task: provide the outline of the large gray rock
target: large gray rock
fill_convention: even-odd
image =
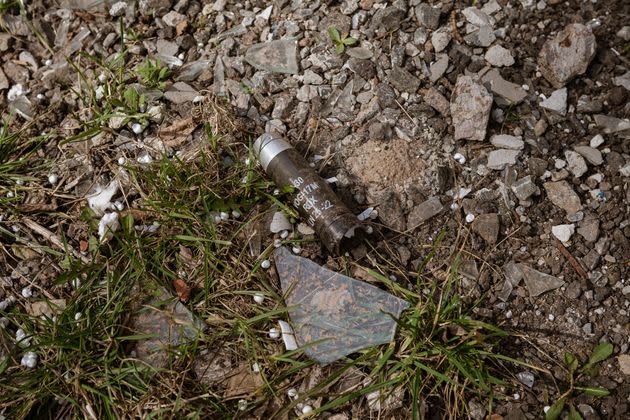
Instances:
[[[506,166],[510,166],[516,164],[516,160],[519,154],[520,154],[520,150],[500,149],[492,151],[488,154],[487,164],[486,166],[490,169],[499,170],[503,170]]]
[[[538,62],[540,70],[544,77],[548,81],[556,88],[561,88],[574,77],[584,73],[595,54],[596,48],[596,41],[591,28],[581,24],[575,23],[567,26],[553,38],[544,43],[538,57]]]
[[[588,167],[583,157],[578,153],[570,150],[566,150],[564,154],[567,162],[567,168],[575,177],[579,178],[587,172]]]
[[[554,205],[565,210],[569,216],[576,213],[582,209],[582,205],[579,197],[572,188],[567,181],[560,181],[556,182],[546,182],[544,186],[549,198]]]
[[[523,275],[525,284],[531,297],[536,297],[548,291],[556,289],[565,284],[565,282],[553,276],[537,271],[526,265],[521,263],[522,264],[517,264]]]
[[[470,76],[459,76],[451,99],[451,112],[454,129],[454,139],[484,140],[491,109],[493,97],[487,90],[477,79],[474,79]]]
[[[597,149],[586,145],[576,146],[574,150],[585,158],[590,163],[596,166],[600,166],[603,162],[603,157],[601,152]]]
[[[514,58],[509,50],[499,45],[495,45],[488,49],[485,55],[485,58],[488,63],[496,67],[501,67],[505,66],[507,67],[512,66],[515,62]]]
[[[441,11],[440,8],[434,8],[428,4],[424,3],[416,7],[415,12],[416,18],[419,24],[424,27],[428,29],[434,30],[438,28],[439,24],[439,20]]]

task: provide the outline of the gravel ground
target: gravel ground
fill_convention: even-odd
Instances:
[[[611,395],[600,399],[581,396],[579,408],[585,418],[627,418],[630,405],[630,92],[630,3],[623,1],[494,0],[469,2],[441,0],[237,1],[141,0],[137,2],[96,2],[84,0],[27,3],[33,28],[13,8],[1,13],[0,110],[17,113],[15,125],[33,119],[32,133],[51,133],[43,153],[54,162],[48,179],[35,179],[30,182],[55,187],[55,201],[80,203],[97,186],[117,185],[133,203],[134,191],[119,163],[146,164],[164,153],[192,159],[199,150],[204,106],[209,97],[224,97],[247,130],[256,135],[266,131],[281,134],[315,163],[325,178],[335,177],[337,191],[357,214],[373,206],[374,226],[388,238],[374,247],[391,250],[402,271],[414,272],[425,256],[424,246],[446,227],[444,258],[457,246],[468,256],[462,267],[462,293],[472,300],[485,297],[476,315],[496,325],[523,333],[503,352],[555,371],[567,348],[584,359],[598,341],[612,342],[615,354],[591,383],[611,389]],[[103,101],[109,87],[121,80],[104,69],[121,48],[121,27],[131,54],[130,64],[137,67],[149,56],[172,69],[162,88],[137,85],[150,101],[144,106],[149,118],[125,120],[111,113],[95,114],[88,100]],[[538,419],[546,402],[547,381],[538,377],[497,409],[500,414]],[[37,274],[36,283],[46,285],[52,274],[31,255],[0,257],[0,274],[10,280]],[[85,231],[75,224],[62,232],[74,249],[81,249]],[[338,52],[329,34],[329,27],[357,40]],[[49,206],[50,198],[31,194],[19,198],[19,205]],[[79,142],[64,142],[96,126],[104,128]],[[102,67],[79,53],[103,57]],[[0,298],[9,298],[12,288],[4,284]],[[530,343],[543,351],[531,352]],[[485,417],[478,409],[473,418]]]

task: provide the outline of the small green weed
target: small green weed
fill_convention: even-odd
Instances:
[[[565,352],[564,360],[567,371],[567,379],[569,386],[549,409],[546,414],[546,420],[554,420],[559,418],[568,402],[569,406],[569,420],[582,420],[582,417],[570,401],[571,397],[576,395],[582,393],[597,397],[604,397],[610,394],[608,389],[601,387],[588,387],[579,385],[580,381],[584,376],[594,376],[600,363],[610,357],[613,352],[613,345],[607,342],[602,342],[595,347],[592,352],[587,363],[580,367],[580,362],[576,356],[569,352]]]
[[[159,59],[155,61],[148,59],[137,68],[137,73],[142,84],[149,88],[157,88],[163,90],[165,87],[165,81],[170,77],[171,73],[170,69],[166,66],[162,66]]]
[[[342,37],[337,28],[332,26],[328,28],[328,33],[335,47],[335,51],[339,54],[343,54],[347,46],[351,46],[356,44],[358,40],[355,38],[345,35],[345,33]]]

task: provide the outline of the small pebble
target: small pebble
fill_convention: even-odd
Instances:
[[[554,321],[555,320],[555,316],[553,314],[549,314],[548,316],[548,320],[550,321]]]
[[[48,182],[52,185],[53,185],[57,184],[58,180],[58,176],[55,174],[50,174],[48,177]]]
[[[451,210],[455,210],[459,209],[459,204],[455,202],[453,202],[450,206]]]
[[[260,371],[260,367],[258,363],[256,362],[252,364],[252,371],[255,373],[259,373]]]
[[[278,339],[280,336],[280,331],[276,328],[271,328],[269,331],[268,336],[273,339]]]
[[[282,244],[282,243],[281,239],[275,239],[274,242],[274,247],[277,248],[281,246]]]
[[[286,239],[289,235],[289,231],[287,230],[283,230],[280,235],[280,236],[282,239]]]
[[[265,297],[263,295],[259,294],[255,294],[253,298],[256,303],[261,304],[264,302]]]
[[[8,191],[10,192],[7,192],[6,197],[9,198],[14,198],[14,193],[12,191]]]
[[[465,219],[467,223],[471,223],[472,222],[476,219],[475,218],[474,214],[470,213],[468,214],[467,214]]]
[[[267,269],[270,268],[271,264],[269,260],[266,259],[261,262],[261,266],[263,269]]]
[[[24,181],[22,179],[18,179],[15,181],[16,185],[22,186],[23,184],[24,186]]]
[[[452,158],[461,164],[465,164],[466,160],[465,156],[464,156],[460,153],[455,153]]]
[[[247,401],[243,399],[242,399],[238,401],[238,409],[241,411],[245,411],[247,408]]]
[[[239,211],[235,210],[233,210],[232,213],[233,218],[237,219],[241,217],[241,213]]]
[[[291,398],[293,398],[297,397],[298,393],[296,389],[295,388],[291,388],[287,391],[287,395]]]
[[[54,60],[48,59],[46,60],[45,60],[44,64],[46,65],[44,66],[48,66],[52,65],[53,61]]]

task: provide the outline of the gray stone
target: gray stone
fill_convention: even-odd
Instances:
[[[12,38],[10,34],[6,33],[0,33],[0,52],[4,52],[8,50],[11,44]]]
[[[584,73],[595,54],[596,48],[596,41],[591,28],[578,23],[568,25],[553,38],[545,42],[538,56],[538,62],[540,70],[546,80],[550,82],[554,87],[559,88],[563,87],[566,83],[576,76]]]
[[[520,136],[515,136],[504,134],[500,134],[498,135],[493,135],[490,140],[491,144],[496,147],[499,148],[515,150],[522,150],[524,147],[524,142]]]
[[[496,67],[511,66],[515,63],[515,61],[509,49],[507,49],[499,45],[494,45],[488,49],[484,57],[488,63]]]
[[[601,134],[597,134],[590,140],[589,145],[594,148],[596,148],[602,145],[605,141],[602,135]]]
[[[510,166],[516,164],[516,160],[520,152],[519,150],[500,149],[492,151],[488,154],[487,165],[486,165],[489,169],[498,170],[503,170],[506,166]]]
[[[163,11],[167,10],[171,8],[173,4],[173,0],[139,0],[138,9],[141,15],[146,16],[150,16],[157,12]]]
[[[493,23],[493,19],[484,12],[480,10],[475,7],[466,7],[462,12],[467,21],[473,25],[480,27],[485,26],[492,26],[494,22]]]
[[[481,8],[482,12],[486,13],[487,15],[491,15],[501,10],[502,8],[500,4],[495,0],[490,0]]]
[[[586,242],[590,243],[594,242],[598,239],[599,233],[599,220],[596,218],[585,218],[580,224],[576,232],[583,237]]]
[[[424,27],[428,29],[434,30],[438,28],[441,11],[440,8],[434,8],[428,4],[424,3],[416,6],[415,11],[416,18],[419,24]]]
[[[175,43],[164,39],[158,39],[156,43],[156,47],[158,54],[170,56],[175,56],[179,50],[179,46]]]
[[[593,99],[587,95],[583,95],[578,98],[576,109],[578,113],[585,113],[587,114],[601,112],[603,108],[603,104],[601,100]]]
[[[411,93],[415,93],[420,85],[420,80],[415,76],[403,68],[394,65],[389,75],[389,81],[393,87],[402,92],[403,91]]]
[[[1,68],[0,69],[0,90],[7,89],[9,88],[9,82],[6,76]]]
[[[630,41],[630,26],[624,26],[616,33],[616,37],[617,36],[625,41]]]
[[[425,102],[444,116],[450,116],[450,103],[438,90],[432,87],[425,91],[423,99],[424,98]]]
[[[171,11],[162,17],[162,21],[168,26],[175,27],[181,23],[186,20],[186,16],[182,14],[175,11]]]
[[[507,102],[507,105],[516,104],[524,100],[527,95],[527,93],[520,85],[504,80],[497,69],[492,69],[482,76],[483,83],[489,87],[492,93],[503,99]]]
[[[630,121],[604,115],[599,114],[594,116],[595,122],[602,129],[605,134],[610,134],[622,132],[630,130]]]
[[[534,129],[534,134],[538,137],[542,136],[546,131],[548,127],[548,124],[544,118],[540,118],[536,123]]]
[[[588,168],[586,163],[583,157],[579,154],[573,151],[567,150],[564,152],[567,163],[567,168],[575,177],[579,178],[587,172]]]
[[[466,35],[463,40],[469,45],[480,47],[489,47],[496,39],[496,35],[491,27],[486,25],[479,28],[478,30]]]
[[[529,175],[521,178],[512,184],[511,188],[517,198],[521,201],[525,201],[529,199],[532,195],[536,195],[540,194],[540,190],[532,180],[531,176]]]
[[[443,211],[444,207],[440,201],[439,197],[432,197],[427,200],[413,208],[408,216],[407,225],[410,230],[420,225],[424,222],[437,215]]]
[[[596,166],[602,165],[603,161],[602,153],[598,149],[588,146],[582,145],[584,146],[578,146],[574,147],[574,150],[581,155],[590,163]]]
[[[248,49],[245,55],[245,60],[257,69],[274,72],[291,74],[295,74],[299,73],[298,60],[297,40],[292,38],[278,40],[265,42],[253,45]]]
[[[353,47],[351,48],[347,48],[346,50],[346,54],[351,57],[361,60],[367,60],[373,57],[373,55],[374,55],[372,51],[366,48],[360,47]]]
[[[569,241],[575,231],[575,224],[562,224],[553,226],[552,227],[552,234],[559,240],[564,243]]]
[[[451,100],[451,112],[454,128],[454,139],[484,140],[492,104],[492,96],[481,83],[469,76],[459,76]]]
[[[200,60],[184,64],[179,70],[176,77],[175,76],[175,81],[180,81],[187,82],[196,80],[200,76],[204,70],[209,70],[213,64],[211,60]]]
[[[396,29],[400,28],[401,21],[405,18],[405,12],[397,7],[386,7],[386,8],[377,10],[374,14],[372,20],[372,24],[370,28],[373,31],[379,30],[387,32]]]
[[[567,88],[563,88],[554,91],[547,99],[543,100],[540,104],[541,107],[564,116],[567,110]]]
[[[446,71],[449,63],[449,59],[447,54],[439,54],[437,60],[432,64],[431,64],[429,69],[431,82],[435,83],[439,79],[441,78]]]
[[[178,104],[192,102],[194,98],[200,94],[196,90],[189,85],[183,82],[176,82],[164,93],[164,97],[171,102]]]
[[[450,30],[444,27],[443,27],[432,33],[431,38],[431,42],[433,46],[435,52],[438,53],[444,50],[448,45],[450,41],[452,36]]]
[[[559,181],[557,182],[546,182],[544,186],[549,198],[554,205],[565,210],[567,214],[575,214],[583,208],[579,197],[572,188],[567,181]]]
[[[127,3],[123,1],[120,1],[115,3],[110,7],[109,12],[110,16],[114,17],[118,17],[123,15],[126,11],[127,7]]]
[[[533,269],[525,264],[521,263],[517,265],[523,274],[525,284],[531,297],[535,297],[547,292],[558,288],[564,285],[564,281],[548,274],[543,273]]]
[[[499,235],[500,223],[499,219],[498,214],[494,213],[487,214],[482,214],[477,216],[473,222],[471,226],[472,230],[478,234],[490,245],[496,244]]]
[[[626,90],[630,90],[630,71],[626,71],[623,75],[619,76],[613,78],[613,84],[617,86],[623,86]]]

